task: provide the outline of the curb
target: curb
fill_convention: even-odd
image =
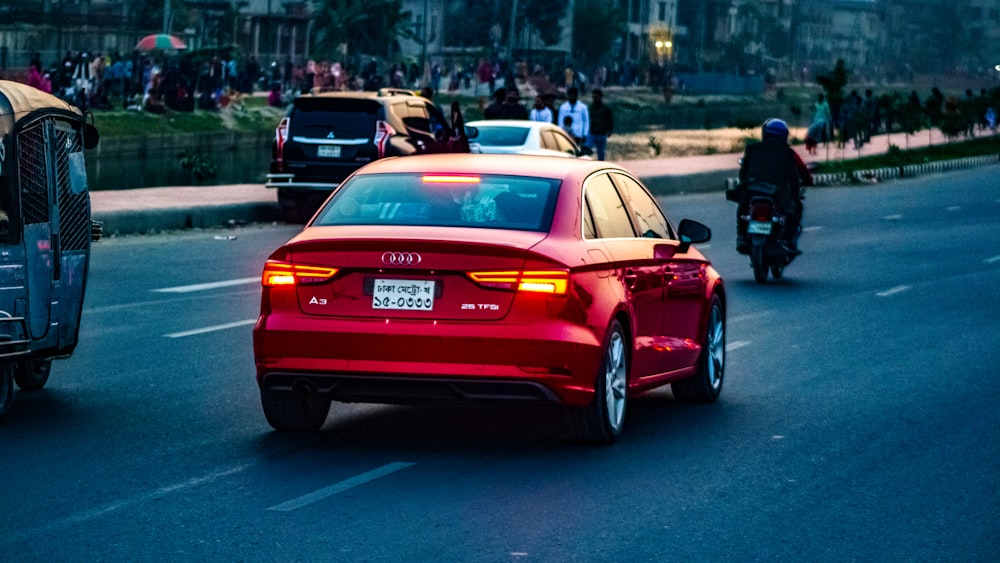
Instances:
[[[270,222],[278,220],[279,210],[276,201],[272,203],[254,202],[213,206],[203,206],[187,208],[173,208],[154,210],[140,210],[114,211],[94,215],[93,220],[102,222],[105,236],[160,232],[198,228],[214,228],[229,224],[240,224],[256,222]]]

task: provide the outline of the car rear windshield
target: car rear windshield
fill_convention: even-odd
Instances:
[[[379,112],[381,104],[370,100],[348,100],[316,98],[307,102],[296,101],[295,106],[290,118],[290,138],[301,137],[313,139],[370,139],[374,136]]]
[[[351,225],[370,225],[443,226],[506,229],[547,232],[550,227],[560,180],[543,178],[502,175],[414,174],[377,174],[356,176],[341,186],[319,214],[314,224],[320,226]]]
[[[489,146],[520,146],[525,144],[529,132],[529,128],[519,127],[493,126],[479,126],[478,133],[472,140],[482,145]]]

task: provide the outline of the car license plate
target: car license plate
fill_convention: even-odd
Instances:
[[[376,279],[373,288],[373,309],[404,310],[432,311],[435,292],[435,282],[431,280],[408,280]]]
[[[767,235],[771,234],[772,226],[771,222],[751,221],[748,227],[748,234],[754,234]]]
[[[336,158],[341,156],[341,146],[337,145],[319,145],[317,148],[317,153],[319,157],[327,157]]]

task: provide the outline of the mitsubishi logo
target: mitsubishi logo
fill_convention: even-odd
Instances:
[[[383,263],[387,265],[398,266],[415,266],[421,263],[422,258],[421,258],[420,254],[413,252],[385,252],[381,258]]]
[[[326,138],[329,139],[335,139],[335,133],[332,131],[330,131],[327,136]]]

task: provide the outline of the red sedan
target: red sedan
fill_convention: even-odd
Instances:
[[[669,383],[678,401],[712,402],[720,395],[724,375],[726,294],[721,276],[692,244],[709,240],[709,228],[685,219],[675,229],[644,186],[626,170],[604,162],[515,155],[430,155],[382,160],[361,168],[340,186],[301,233],[271,254],[264,267],[261,313],[254,329],[254,353],[264,415],[277,430],[316,430],[325,422],[332,401],[388,403],[545,402],[565,406],[573,433],[589,442],[616,442],[622,431],[629,396]]]

